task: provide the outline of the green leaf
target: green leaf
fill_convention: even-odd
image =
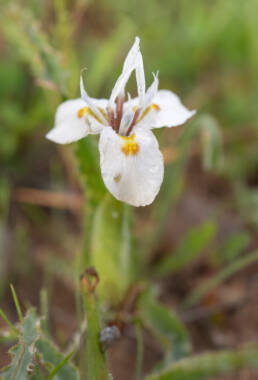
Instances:
[[[12,331],[16,334],[19,334],[19,331],[12,323],[8,318],[5,313],[4,313],[2,309],[0,309],[0,315],[4,320],[11,330],[14,330]]]
[[[234,233],[229,236],[218,250],[217,254],[219,257],[221,262],[223,263],[228,262],[228,263],[235,259],[247,248],[250,243],[251,239],[250,234],[246,231],[239,231],[235,233]]]
[[[78,380],[79,376],[78,371],[72,363],[67,361],[67,357],[62,353],[59,350],[51,341],[43,337],[38,339],[35,346],[40,357],[40,360],[45,367],[47,368],[50,373],[58,369],[58,371],[54,375],[53,380]]]
[[[12,356],[12,361],[10,365],[4,369],[1,375],[3,380],[28,380],[28,368],[33,362],[35,351],[35,343],[39,337],[39,333],[37,327],[38,319],[34,310],[32,309],[28,311],[28,312],[20,326],[20,334],[19,341],[17,345],[11,348],[10,352]]]
[[[48,340],[42,336],[43,332],[40,327],[40,321],[34,309],[30,309],[18,328],[19,334],[19,340],[16,346],[12,347],[10,351],[13,357],[12,364],[3,370],[1,379],[6,380],[27,380],[29,375],[29,370],[31,367],[30,375],[32,380],[38,380],[45,379],[35,360],[36,358],[40,361],[41,365],[47,369],[52,375],[52,380],[79,380],[78,370],[68,361],[71,355],[66,356],[58,350],[56,346]]]
[[[70,353],[62,359],[60,363],[51,371],[50,375],[49,375],[47,380],[50,380],[54,379],[55,375],[59,372],[60,374],[60,371],[65,365],[72,356],[73,354],[73,352]]]
[[[212,353],[207,353],[193,357],[181,360],[173,364],[164,370],[146,377],[145,380],[198,380],[209,379],[213,376],[220,376],[246,368],[258,368],[258,347],[248,348],[237,351],[224,351]]]
[[[20,306],[19,301],[14,288],[12,284],[10,286],[12,294],[16,309],[20,322],[24,321],[23,320],[23,317]]]
[[[181,242],[174,252],[162,259],[156,264],[154,269],[154,273],[160,276],[162,276],[177,272],[194,261],[202,254],[204,250],[214,237],[216,232],[216,226],[214,222],[209,221],[201,224],[200,226],[190,229],[187,234],[183,237]]]
[[[138,310],[143,324],[152,331],[161,343],[165,353],[165,357],[162,364],[164,366],[171,362],[179,359],[189,354],[191,350],[188,334],[184,326],[173,311],[160,303],[152,295],[149,291],[142,294],[139,299]]]
[[[92,232],[91,249],[91,263],[96,269],[100,278],[100,283],[97,290],[100,297],[107,302],[115,304],[119,303],[124,295],[132,279],[132,262],[131,243],[130,220],[130,207],[118,201],[108,194],[98,207],[94,216]]]
[[[213,289],[218,286],[224,281],[239,271],[258,260],[258,251],[254,251],[244,257],[234,261],[215,275],[211,277],[202,284],[192,291],[185,301],[183,306],[187,307],[191,306],[197,303],[206,295]]]
[[[33,372],[29,378],[31,380],[46,380],[46,378],[43,374],[40,368],[38,367],[34,367]]]

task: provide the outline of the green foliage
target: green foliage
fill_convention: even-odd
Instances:
[[[36,351],[39,357],[40,361],[49,372],[49,376],[48,379],[61,380],[79,380],[78,370],[68,361],[72,355],[70,354],[66,356],[62,353],[59,350],[51,341],[41,336],[35,343]]]
[[[11,4],[11,6],[7,6],[2,13],[1,19],[8,18],[9,22],[7,23],[3,22],[4,31],[8,39],[16,48],[19,55],[22,60],[29,64],[32,71],[39,82],[45,86],[59,91],[66,96],[67,90],[65,86],[67,73],[62,68],[62,58],[59,52],[54,49],[48,42],[48,38],[41,29],[39,24],[30,10],[23,8],[17,4]]]
[[[12,294],[16,309],[20,322],[23,322],[23,318],[19,302],[14,288],[12,284],[10,286]]]
[[[165,355],[161,365],[163,367],[176,360],[189,355],[191,347],[186,329],[172,310],[161,304],[154,298],[152,293],[148,291],[142,294],[139,300],[138,306],[139,308],[139,312],[143,325],[150,329],[158,339],[162,345]]]
[[[175,251],[170,254],[166,256],[157,263],[154,269],[155,273],[160,276],[164,276],[175,272],[180,270],[194,261],[202,254],[204,250],[211,242],[215,235],[216,231],[216,226],[213,222],[205,222],[199,226],[191,229],[183,238],[180,244],[176,247]]]
[[[231,234],[228,238],[226,238],[222,245],[218,248],[218,252],[215,253],[217,257],[221,263],[227,263],[232,261],[242,254],[246,248],[247,248],[250,243],[251,239],[250,234],[246,231],[239,231],[236,233]]]
[[[257,369],[258,364],[257,359],[258,351],[257,346],[253,348],[247,348],[237,351],[224,351],[212,353],[208,353],[181,360],[173,364],[164,370],[146,377],[145,380],[202,380],[211,378],[213,376],[222,376],[231,372],[235,372],[241,369],[250,368]]]
[[[99,205],[94,216],[91,240],[91,263],[96,269],[100,277],[100,283],[98,287],[98,293],[102,300],[112,304],[116,304],[120,302],[132,280],[133,270],[132,266],[133,254],[131,249],[130,214],[129,206],[118,201],[108,194]]]
[[[28,370],[29,366],[33,363],[35,352],[35,343],[39,337],[39,332],[37,328],[37,322],[38,320],[34,310],[32,308],[27,314],[20,326],[19,340],[18,344],[11,349],[11,353],[13,358],[11,363],[8,367],[4,369],[1,375],[3,380],[9,380],[13,379],[26,380],[28,379]]]
[[[0,314],[12,331],[16,340],[19,342],[9,350],[12,356],[12,361],[9,366],[3,369],[1,373],[1,380],[26,380],[29,378],[32,380],[46,379],[41,370],[44,368],[44,372],[49,372],[48,380],[79,380],[78,370],[69,361],[73,353],[66,356],[49,340],[44,336],[44,332],[41,327],[42,320],[37,315],[35,309],[29,309],[25,317],[22,316],[18,299],[12,285],[11,289],[18,315],[19,315],[20,323],[17,327],[12,324],[2,310],[0,310]]]

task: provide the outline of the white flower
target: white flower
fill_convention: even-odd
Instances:
[[[152,203],[158,193],[163,180],[164,169],[163,158],[158,146],[158,142],[151,129],[165,126],[172,127],[185,123],[195,112],[187,109],[175,94],[167,90],[158,90],[158,78],[155,74],[153,82],[146,92],[145,85],[145,78],[142,57],[139,47],[139,38],[137,37],[125,60],[122,72],[114,86],[109,100],[90,98],[84,88],[82,76],[80,82],[81,98],[64,102],[57,109],[54,128],[45,136],[54,142],[62,144],[74,142],[90,134],[100,134],[99,144],[101,173],[105,184],[114,197],[134,206],[144,206]],[[138,93],[138,97],[133,99],[128,95],[129,100],[125,101],[125,87],[129,78],[135,69]]]

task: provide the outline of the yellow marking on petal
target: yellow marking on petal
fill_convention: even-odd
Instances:
[[[78,118],[82,118],[85,114],[87,114],[91,116],[96,119],[99,123],[103,123],[102,122],[99,118],[99,117],[95,115],[95,114],[91,109],[91,108],[86,106],[78,110],[77,114]]]
[[[103,108],[99,107],[98,108],[98,109],[101,113],[103,117],[104,117],[106,121],[108,121],[108,117],[107,114]]]
[[[137,142],[136,141],[135,142],[136,138],[135,134],[134,134],[130,136],[120,136],[121,139],[125,141],[125,143],[123,144],[121,149],[123,153],[127,156],[130,155],[134,155],[138,154],[139,150],[139,146]]]
[[[156,111],[160,111],[160,107],[156,104],[153,103],[145,109],[141,116],[137,121],[138,124],[153,108]]]

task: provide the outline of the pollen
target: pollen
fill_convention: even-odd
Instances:
[[[124,143],[121,148],[122,152],[127,156],[132,155],[130,156],[137,155],[139,151],[139,146],[137,142],[136,141],[136,137],[134,133],[133,135],[129,136],[120,136]]]

